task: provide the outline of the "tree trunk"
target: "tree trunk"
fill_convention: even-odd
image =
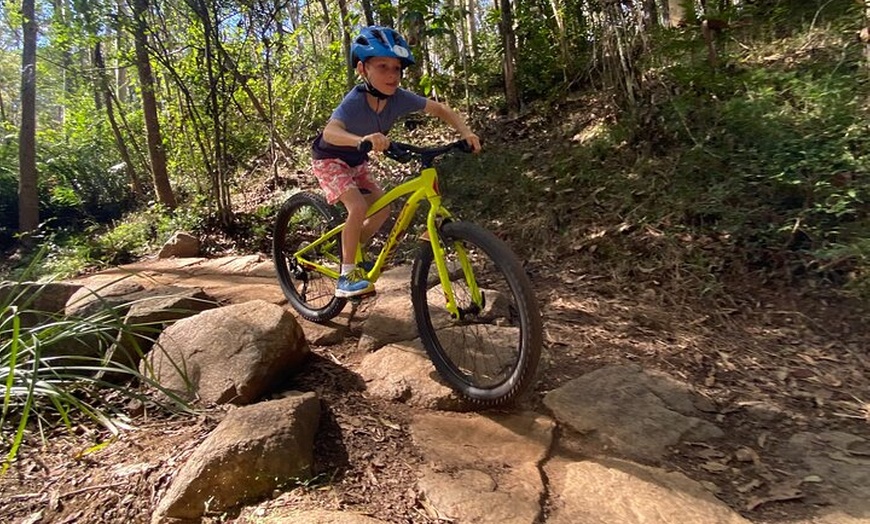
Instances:
[[[2,94],[2,90],[0,90],[0,124],[1,124],[7,121],[6,113],[5,109],[5,105]]]
[[[471,56],[471,51],[468,18],[463,14],[458,18],[458,29],[460,33],[458,41],[461,45],[459,49],[459,58],[462,69],[462,75],[464,94],[465,112],[471,114],[470,86],[469,85],[469,63]],[[459,12],[466,13],[468,9],[469,0],[459,0]]]
[[[120,155],[125,164],[125,168],[130,182],[133,193],[138,197],[142,196],[144,192],[122,135],[120,127],[116,121],[113,106],[113,95],[105,67],[105,62],[102,55],[101,44],[98,40],[94,48],[94,64],[97,70],[98,81],[104,100],[107,117],[113,132],[114,139]]]
[[[373,12],[371,2],[371,0],[362,0],[362,5],[367,27],[368,26],[375,25]]]
[[[567,37],[567,31],[558,0],[550,0],[550,4],[558,31],[563,77],[564,82],[568,82],[568,77],[569,51]]]
[[[59,117],[62,127],[65,122],[67,101],[72,99],[74,90],[73,77],[70,72],[73,70],[72,55],[69,42],[64,42],[60,44],[62,53],[61,64],[61,72],[63,87],[64,99],[60,101],[59,108]],[[64,0],[54,0],[52,5],[56,23],[63,27],[67,26],[68,6]]]
[[[511,116],[515,116],[519,113],[520,101],[516,77],[516,49],[515,36],[513,28],[512,6],[510,0],[500,0],[501,16],[499,26],[502,38],[503,48],[503,62],[504,84],[505,95],[508,113]]]
[[[860,37],[864,44],[865,66],[870,70],[870,0],[865,0],[865,10],[864,27],[860,33]]]
[[[338,0],[338,3],[340,11],[341,31],[343,43],[343,56],[345,57],[346,69],[346,74],[347,90],[351,89],[355,83],[355,75],[354,71],[351,67],[350,46],[351,46],[350,24],[347,0]]]
[[[329,9],[326,0],[319,0],[322,8],[322,13],[324,25],[327,29],[328,35],[328,40],[332,40],[332,37],[330,29],[330,22]]]
[[[26,245],[32,245],[33,239],[29,234],[38,230],[39,220],[38,175],[36,165],[35,137],[36,117],[36,46],[37,30],[35,16],[35,0],[23,0],[21,10],[23,18],[23,43],[21,77],[21,123],[19,134],[19,231],[22,235],[22,242]]]
[[[477,7],[476,0],[465,0],[466,4],[466,16],[465,18],[467,26],[467,43],[470,57],[473,59],[477,57],[478,53],[477,44],[477,30],[476,15]]]
[[[680,27],[686,24],[687,20],[687,14],[683,4],[684,4],[684,0],[668,0],[667,4],[668,10],[668,19],[670,27]]]
[[[127,77],[127,69],[121,61],[121,57],[128,47],[128,41],[125,37],[126,32],[118,30],[116,35],[115,72],[116,97],[121,104],[126,104],[129,99],[129,83]],[[118,19],[129,19],[129,13],[127,5],[124,0],[117,0],[117,13]]]
[[[212,202],[217,204],[217,213],[223,225],[229,225],[232,220],[231,200],[229,193],[229,186],[226,179],[225,128],[222,118],[224,113],[219,95],[225,85],[224,80],[219,37],[215,29],[216,25],[211,17],[214,10],[210,10],[206,0],[187,0],[188,5],[194,12],[202,25],[204,44],[205,69],[208,81],[207,113],[211,121],[211,141],[212,147],[210,152],[213,162],[209,174],[211,182]]]
[[[134,32],[134,38],[136,62],[141,88],[142,106],[146,129],[153,180],[159,202],[170,209],[174,209],[177,205],[168,177],[165,151],[160,130],[155,93],[155,83],[151,67],[147,48],[146,31],[147,27],[145,17],[148,6],[148,0],[133,0]]]

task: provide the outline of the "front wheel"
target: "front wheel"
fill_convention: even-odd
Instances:
[[[340,223],[334,209],[319,195],[303,192],[292,195],[282,206],[277,215],[273,231],[273,262],[282,289],[289,302],[303,318],[316,322],[326,322],[339,314],[346,304],[346,299],[335,296],[336,280],[321,272],[318,268],[328,268],[339,272],[341,259],[340,234],[298,257],[294,255],[301,249],[313,244],[325,233]]]
[[[532,286],[521,264],[507,245],[490,232],[474,224],[462,222],[448,222],[441,227],[439,235],[443,246],[452,289],[459,311],[459,315],[451,315],[444,306],[445,300],[431,245],[423,245],[415,262],[412,275],[412,303],[421,340],[438,372],[462,396],[481,407],[492,407],[508,403],[527,390],[535,379],[542,346],[542,323],[540,311]],[[475,282],[479,293],[474,294]]]

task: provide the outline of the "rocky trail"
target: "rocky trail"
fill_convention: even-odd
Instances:
[[[312,393],[319,406],[312,441],[312,476],[287,483],[256,503],[231,510],[210,511],[207,503],[201,522],[422,523],[790,523],[847,524],[870,523],[870,339],[860,307],[783,294],[760,295],[727,313],[671,306],[656,292],[622,296],[597,290],[594,281],[539,271],[533,275],[545,320],[545,345],[540,380],[534,392],[513,409],[496,412],[472,412],[437,379],[416,338],[408,294],[409,268],[399,266],[383,274],[376,297],[350,308],[325,326],[297,320],[312,353],[299,371],[278,381],[263,400],[302,402],[296,392]],[[27,450],[0,483],[1,522],[149,522],[176,478],[229,413],[250,409],[213,406],[196,417],[140,414],[132,420],[134,428],[111,440],[93,430],[55,431],[46,445]],[[225,306],[261,301],[287,309],[269,260],[259,256],[216,258],[153,259],[107,271],[81,281],[89,286],[130,274],[145,285],[199,288]]]

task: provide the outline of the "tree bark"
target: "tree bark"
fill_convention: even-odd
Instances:
[[[59,107],[60,112],[59,116],[62,126],[65,122],[67,100],[71,100],[74,92],[73,78],[70,72],[73,68],[73,64],[72,55],[69,42],[64,42],[60,44],[62,54],[61,63],[62,65],[61,69],[64,97]],[[60,24],[62,27],[68,24],[67,18],[69,9],[65,0],[54,0],[52,6],[55,19],[55,23]]]
[[[38,230],[39,220],[38,175],[36,165],[35,137],[36,119],[36,47],[37,29],[35,17],[35,0],[23,0],[21,10],[23,18],[23,43],[21,77],[21,124],[19,132],[19,231],[22,235],[22,242],[27,246],[32,245],[33,240],[30,234]]]
[[[338,3],[340,11],[341,31],[343,43],[343,56],[345,57],[346,69],[346,81],[348,90],[352,88],[355,83],[355,74],[353,68],[351,68],[350,45],[351,45],[350,24],[347,0],[338,0]]]
[[[865,67],[870,68],[870,0],[864,0],[865,10],[864,27],[860,32],[860,37],[864,44]]]
[[[368,26],[375,25],[373,12],[371,2],[371,0],[362,0],[362,5],[367,27]]]
[[[684,5],[684,0],[668,0],[667,4],[668,10],[668,19],[670,27],[680,27],[686,24],[687,20],[687,14]]]
[[[98,40],[94,48],[94,64],[97,70],[98,78],[98,82],[103,96],[107,118],[110,124],[119,154],[125,164],[125,168],[133,192],[138,198],[144,194],[143,188],[130,156],[129,151],[123,138],[120,127],[116,120],[113,107],[113,95],[105,67],[105,62],[102,55],[101,44]]]
[[[128,40],[124,37],[126,32],[118,30],[116,34],[115,72],[116,98],[122,104],[126,104],[129,99],[129,84],[127,76],[127,69],[121,62],[122,53],[128,48]],[[129,18],[129,10],[124,0],[117,0],[117,13],[118,19],[125,19]]]
[[[5,109],[5,105],[2,94],[2,90],[0,90],[0,124],[1,124],[7,121],[6,113]]]
[[[550,0],[550,4],[558,31],[563,77],[564,82],[568,82],[568,76],[569,52],[567,37],[567,31],[564,19],[562,15],[561,8],[558,0]]]
[[[473,59],[477,57],[478,53],[477,44],[477,26],[476,17],[477,5],[476,0],[466,0],[466,18],[465,16],[467,27],[467,43],[470,57]]]
[[[516,51],[515,34],[513,28],[513,23],[512,8],[510,0],[500,0],[501,16],[499,26],[502,38],[503,50],[503,62],[504,86],[507,109],[510,116],[515,116],[519,113],[520,101],[516,77]]]
[[[169,180],[167,170],[166,155],[160,130],[155,93],[155,83],[148,53],[146,32],[147,26],[145,18],[148,6],[148,0],[133,0],[134,32],[134,39],[137,68],[140,82],[143,112],[145,123],[153,181],[159,202],[170,209],[174,209],[177,205]]]
[[[209,86],[207,108],[207,113],[211,121],[211,152],[213,163],[209,173],[212,186],[212,202],[217,203],[217,211],[221,221],[225,225],[229,225],[232,221],[231,201],[229,191],[229,185],[226,178],[226,165],[225,123],[222,117],[225,113],[219,94],[225,86],[224,77],[224,71],[220,41],[215,22],[211,18],[216,9],[211,9],[205,0],[186,0],[189,6],[199,19],[203,29],[205,66]]]

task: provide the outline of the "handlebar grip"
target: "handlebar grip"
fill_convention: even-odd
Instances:
[[[357,147],[357,150],[363,153],[367,153],[371,151],[373,147],[372,141],[365,139],[361,141],[360,142]]]
[[[465,139],[461,139],[455,143],[455,147],[461,151],[465,153],[471,153],[473,152],[472,147]]]

